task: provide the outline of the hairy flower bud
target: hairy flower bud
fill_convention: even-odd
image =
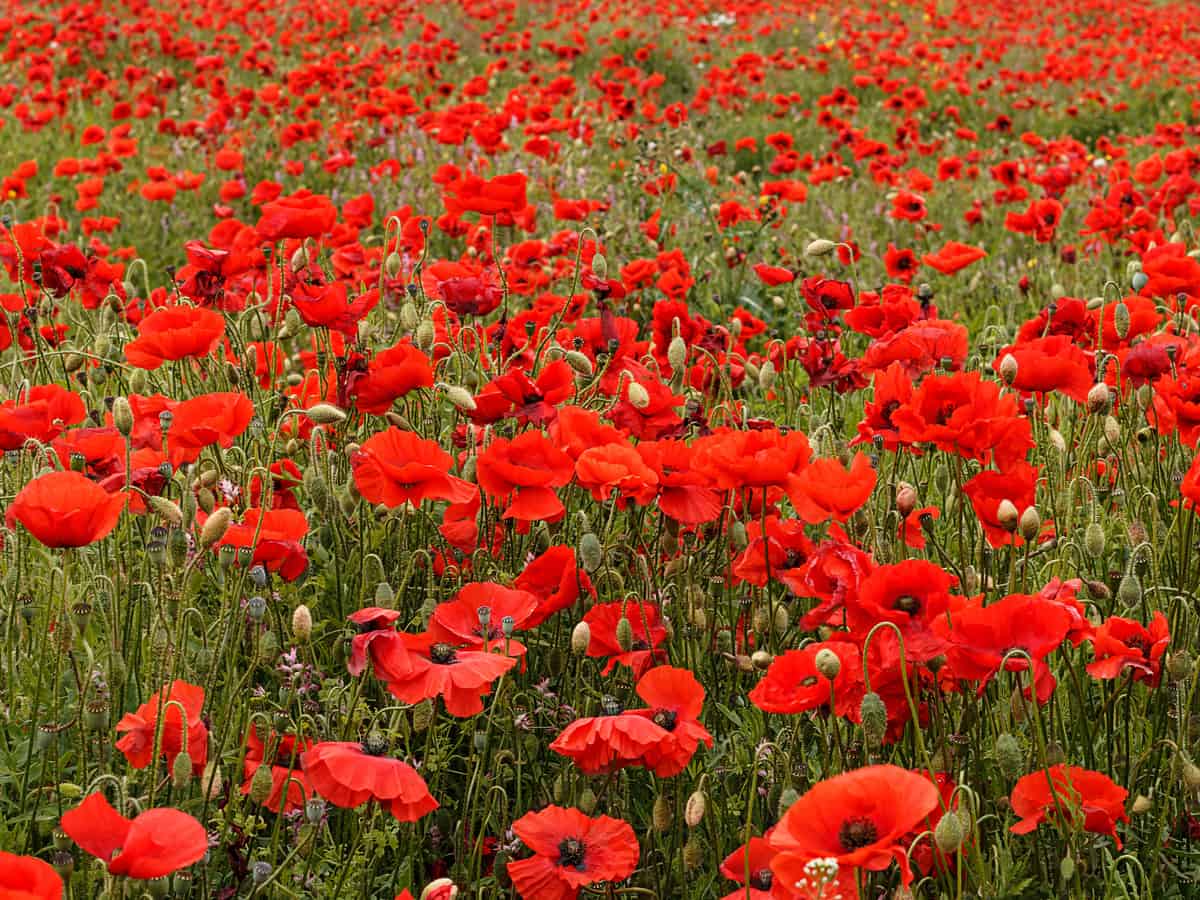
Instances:
[[[233,515],[232,510],[228,507],[223,507],[214,510],[202,527],[200,535],[200,545],[202,549],[206,549],[214,545],[224,536],[232,521]]]
[[[896,489],[896,507],[901,516],[906,517],[915,509],[918,500],[918,496],[915,488],[910,484],[906,482],[899,482]]]
[[[1140,579],[1135,572],[1128,572],[1120,581],[1117,592],[1117,598],[1125,607],[1130,608],[1141,602],[1143,592]]]
[[[656,796],[652,809],[652,823],[655,830],[660,832],[665,832],[670,828],[672,817],[672,810],[670,802],[664,794],[661,793]]]
[[[1018,361],[1011,353],[1007,353],[1002,359],[999,366],[999,373],[1005,384],[1011,386],[1014,382],[1018,373]]]
[[[807,244],[804,250],[804,255],[811,258],[823,257],[833,252],[837,248],[838,244],[830,240],[817,238],[811,241]]]
[[[1037,537],[1041,529],[1041,519],[1040,514],[1035,506],[1029,506],[1021,515],[1019,521],[1019,528],[1021,536],[1027,541],[1032,541]]]
[[[860,717],[862,729],[869,744],[876,747],[881,744],[887,729],[888,719],[886,706],[879,695],[873,691],[864,695],[860,704]]]
[[[814,660],[814,664],[817,671],[825,678],[830,681],[834,681],[840,673],[841,669],[841,661],[835,652],[826,647],[818,651]]]
[[[454,405],[459,409],[465,411],[472,411],[476,409],[477,405],[474,396],[467,390],[459,385],[440,385],[442,391],[447,398]]]
[[[1009,499],[1002,499],[997,510],[997,520],[1004,529],[1010,532],[1015,532],[1019,525],[1020,515],[1015,505]]]
[[[590,644],[591,637],[589,624],[585,621],[580,621],[573,629],[571,635],[571,651],[577,655],[581,655],[585,654]]]
[[[758,382],[760,389],[765,392],[769,392],[773,387],[777,379],[777,371],[773,362],[769,359],[764,361],[759,371]]]
[[[183,522],[183,513],[181,508],[169,499],[159,496],[151,496],[146,499],[147,506],[173,527],[180,527]]]
[[[706,812],[707,806],[707,797],[703,790],[697,789],[689,797],[685,806],[685,812],[684,816],[685,822],[689,828],[694,828],[698,826],[702,820]]]
[[[594,533],[589,531],[581,536],[579,544],[579,557],[585,571],[593,573],[599,568],[603,560],[603,551],[599,539]]]
[[[1003,733],[996,739],[995,748],[997,762],[1002,774],[1011,781],[1017,779],[1022,773],[1024,769],[1024,755],[1016,738],[1011,733]]]
[[[335,425],[345,421],[347,414],[335,405],[328,403],[319,403],[303,411],[305,415],[312,421],[320,425]]]
[[[124,437],[129,437],[133,429],[135,422],[131,406],[127,398],[123,396],[119,396],[114,399],[112,408],[113,424]]]
[[[685,367],[687,358],[688,352],[688,346],[684,339],[680,336],[676,335],[669,341],[667,354],[669,363],[672,369],[677,372]]]
[[[934,831],[934,840],[939,850],[944,854],[949,855],[955,853],[961,847],[966,836],[966,830],[959,812],[951,809],[944,812]]]
[[[618,645],[622,652],[628,653],[632,650],[633,640],[633,632],[632,625],[627,617],[623,617],[618,621],[615,631],[615,637]]]
[[[266,802],[273,790],[272,766],[263,764],[256,769],[250,781],[249,797],[255,803],[260,805]]]
[[[185,749],[177,755],[172,763],[171,774],[171,780],[173,787],[177,790],[184,790],[190,782],[192,775],[192,761],[190,753]]]
[[[640,410],[648,408],[650,404],[650,398],[648,390],[638,382],[634,381],[629,383],[627,390],[627,396],[631,405]]]
[[[1108,413],[1111,406],[1111,393],[1107,385],[1102,382],[1098,382],[1089,389],[1086,401],[1088,410],[1093,414],[1099,415]]]
[[[312,613],[307,605],[301,604],[294,609],[292,619],[292,628],[293,634],[297,640],[303,643],[307,642],[311,636],[313,626]]]

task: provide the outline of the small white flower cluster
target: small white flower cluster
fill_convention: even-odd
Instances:
[[[826,894],[825,889],[829,886],[837,883],[839,872],[839,864],[835,857],[811,859],[804,867],[805,876],[795,883],[795,888],[806,893],[813,900],[842,900],[840,892],[836,891],[831,894]]]

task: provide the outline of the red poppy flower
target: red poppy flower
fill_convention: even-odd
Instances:
[[[922,257],[922,262],[926,265],[945,275],[951,275],[987,256],[986,252],[979,248],[951,240],[935,253],[927,254]]]
[[[465,717],[476,715],[484,709],[481,697],[491,693],[491,683],[517,664],[515,658],[494,653],[458,648],[431,631],[421,634],[398,633],[397,638],[372,649],[377,674],[386,681],[388,690],[403,702],[415,704],[427,699],[441,697],[450,715]]]
[[[939,802],[938,789],[924,776],[893,765],[875,765],[848,772],[819,782],[789,807],[768,841],[777,854],[770,862],[777,884],[794,885],[804,878],[804,865],[814,858],[834,859],[844,869],[885,870],[894,860],[899,864],[903,883],[907,886],[912,880],[907,851],[902,839],[930,814]]]
[[[526,192],[527,178],[522,172],[497,176],[488,180],[469,174],[446,185],[444,189],[444,200],[448,213],[475,212],[485,215],[495,215],[501,213],[517,214],[523,211],[527,205]]]
[[[312,327],[326,328],[352,338],[357,334],[359,322],[378,304],[380,297],[378,290],[373,289],[365,291],[350,300],[348,284],[339,281],[329,284],[310,284],[302,282],[294,288],[291,297],[293,306],[306,324]]]
[[[126,362],[136,367],[149,370],[157,369],[165,362],[192,357],[199,358],[206,357],[214,351],[225,334],[225,319],[220,313],[208,309],[177,306],[154,311],[138,324],[138,336],[125,345]]]
[[[848,623],[854,632],[864,634],[877,623],[887,621],[897,625],[904,640],[906,655],[910,662],[924,662],[943,652],[945,641],[933,629],[933,620],[945,615],[951,604],[949,589],[957,583],[957,578],[927,560],[906,560],[897,564],[880,566],[874,569],[861,584],[858,591],[849,597],[846,604]]]
[[[1146,251],[1142,256],[1142,272],[1149,278],[1139,293],[1147,297],[1172,298],[1180,292],[1193,296],[1200,296],[1200,263],[1188,255],[1187,245],[1181,242],[1168,242]]]
[[[231,524],[213,549],[218,552],[221,547],[228,546],[240,549],[253,548],[250,565],[262,565],[269,571],[277,572],[285,581],[293,581],[306,571],[309,563],[307,553],[302,543],[309,530],[309,523],[302,511],[293,509],[266,509],[250,508],[245,511],[242,522]]]
[[[1116,832],[1116,822],[1130,820],[1123,806],[1129,792],[1101,773],[1061,763],[1023,776],[1015,785],[1010,798],[1013,811],[1020,819],[1010,830],[1017,834],[1029,834],[1045,821],[1065,816],[1067,823],[1082,822],[1082,828],[1089,832],[1111,836],[1120,850],[1123,844]]]
[[[527,900],[574,900],[582,887],[598,882],[620,881],[631,875],[637,866],[640,850],[634,831],[628,823],[606,816],[590,818],[575,809],[549,806],[539,811],[527,813],[512,824],[512,830],[535,855],[527,859],[508,862],[507,871],[518,894]]]
[[[442,301],[449,311],[459,316],[485,316],[498,308],[504,297],[503,287],[494,271],[471,266],[461,263],[445,260],[434,262],[422,270],[421,281],[426,294],[429,298]]]
[[[487,497],[507,503],[502,517],[524,521],[557,520],[566,510],[554,490],[570,482],[575,471],[572,460],[554,445],[540,431],[526,431],[511,440],[495,438],[477,458],[477,477],[480,486]]]
[[[1005,357],[1011,355],[1017,363],[1016,374],[1011,387],[1023,392],[1044,395],[1054,391],[1063,394],[1083,404],[1095,380],[1092,363],[1082,350],[1066,335],[1051,335],[1017,343],[1000,350],[993,365],[998,373]]]
[[[62,878],[50,864],[40,859],[29,856],[20,856],[0,850],[0,900],[62,900],[64,889]]]
[[[708,476],[716,487],[722,490],[782,486],[790,475],[798,472],[809,463],[812,451],[806,436],[800,431],[785,431],[770,428],[761,430],[726,430],[701,438],[694,443],[693,470]]]
[[[738,848],[726,857],[719,868],[720,873],[726,878],[744,886],[724,896],[721,900],[772,900],[772,889],[774,874],[769,866],[776,853],[769,841],[771,829],[761,837],[752,837],[748,843]],[[747,870],[750,874],[747,882]]]
[[[57,384],[32,386],[16,400],[7,400],[0,404],[0,450],[15,450],[23,447],[27,439],[31,438],[43,443],[48,443],[59,435],[67,427],[81,423],[88,414],[81,397]]]
[[[670,387],[648,372],[640,375],[631,365],[626,368],[634,377],[623,387],[618,400],[608,411],[606,415],[614,424],[640,440],[655,440],[676,435],[683,421],[677,412],[684,404],[686,398],[680,394],[676,394]],[[644,392],[644,403],[635,404],[631,398],[635,382]]]
[[[569,724],[550,745],[550,749],[573,760],[581,772],[592,775],[609,773],[625,767],[645,764],[645,755],[670,737],[669,732],[649,718],[617,711],[610,714],[580,718]]]
[[[1046,243],[1053,240],[1063,212],[1063,205],[1051,197],[1033,201],[1023,213],[1008,212],[1005,219],[1005,227],[1010,231],[1034,236],[1037,242]]]
[[[194,818],[176,809],[164,808],[146,810],[131,820],[121,815],[101,793],[93,793],[77,807],[64,814],[60,821],[60,828],[85,851],[103,861],[111,874],[140,879],[160,878],[191,865],[200,860],[208,850],[207,836],[203,825]]]
[[[127,495],[123,493],[111,494],[85,476],[73,471],[54,471],[33,480],[25,485],[10,504],[5,515],[6,526],[12,529],[18,521],[40,542],[48,547],[82,547],[103,539],[114,530],[127,501]]]
[[[822,458],[813,461],[799,473],[788,476],[786,487],[788,496],[801,519],[810,524],[818,524],[829,520],[844,521],[867,502],[876,484],[877,474],[868,455],[857,452],[848,470],[835,458]]]
[[[396,638],[398,634],[392,625],[403,615],[398,610],[375,607],[367,607],[352,614],[347,618],[356,626],[358,633],[352,638],[350,659],[346,662],[349,674],[356,676],[363,672],[369,659],[378,666],[375,655],[371,649],[374,642],[378,639],[383,643]]]
[[[999,467],[1004,468],[1023,459],[1033,444],[1031,423],[1020,414],[1018,397],[1003,393],[997,383],[983,380],[979,372],[960,372],[947,375],[935,375],[925,378],[914,392],[910,400],[893,411],[891,421],[898,427],[900,440],[905,444],[933,442],[939,449],[986,463],[994,457]]]
[[[474,582],[463,586],[451,600],[440,604],[435,608],[429,623],[430,634],[461,648],[486,651],[502,651],[511,656],[524,656],[525,648],[519,642],[505,638],[504,621],[511,618],[512,631],[521,631],[527,628],[538,607],[538,597],[523,590],[508,588],[492,582]],[[487,610],[488,626],[484,628],[480,616],[483,609]]]
[[[156,732],[160,734],[158,747],[167,760],[168,769],[173,769],[175,759],[183,750],[185,725],[187,750],[192,762],[193,774],[201,775],[207,762],[208,742],[208,730],[200,716],[205,696],[203,688],[177,679],[172,684],[165,699],[157,691],[134,712],[125,714],[116,726],[116,731],[126,733],[115,744],[133,768],[142,769],[150,765],[153,758]],[[161,728],[159,718],[161,712],[162,717]]]
[[[538,598],[538,607],[526,623],[527,628],[535,627],[557,612],[567,608],[576,602],[582,593],[590,593],[594,596],[595,590],[587,573],[578,567],[574,548],[556,544],[528,563],[513,585],[517,589],[530,592]]]
[[[458,504],[470,500],[477,490],[475,486],[448,473],[454,460],[436,441],[422,438],[412,432],[391,428],[367,439],[352,456],[351,463],[356,488],[368,502],[395,508],[407,503],[418,505],[427,500],[443,500]]]
[[[827,707],[832,699],[836,716],[851,716],[864,694],[861,652],[855,644],[844,641],[811,642],[802,648],[789,650],[775,657],[761,680],[749,693],[749,699],[755,706],[769,713],[792,714]],[[824,649],[832,652],[841,664],[837,675],[832,683],[816,668],[816,658]]]
[[[585,450],[575,462],[576,481],[589,492],[596,501],[604,502],[616,491],[619,497],[619,504],[622,508],[628,502],[645,505],[653,501],[658,492],[658,476],[646,463],[635,447],[625,442],[602,445]]]
[[[262,241],[273,243],[287,239],[320,238],[332,231],[337,219],[337,210],[328,197],[303,191],[288,197],[283,197],[262,206],[260,218],[255,228]]]
[[[898,249],[893,243],[889,242],[883,259],[888,277],[902,281],[906,284],[910,283],[915,275],[918,267],[918,263],[915,253],[910,249]]]
[[[590,626],[590,640],[586,655],[593,657],[611,657],[602,672],[607,676],[618,663],[631,667],[635,677],[640,677],[661,658],[665,658],[665,652],[656,648],[666,637],[666,629],[661,625],[658,607],[648,603],[632,601],[617,601],[591,607],[582,619]],[[633,636],[630,650],[623,650],[617,640],[617,625],[622,618],[629,619]]]
[[[875,566],[870,555],[853,545],[840,540],[823,541],[812,553],[803,568],[803,577],[796,582],[789,583],[789,587],[800,596],[819,598],[821,602],[802,617],[801,624],[804,629],[814,629],[822,625],[833,623],[837,612],[844,606],[847,598],[855,593],[864,579]]]
[[[713,741],[712,736],[699,721],[706,692],[689,669],[660,666],[650,669],[637,683],[636,692],[650,708],[630,710],[625,715],[646,718],[667,732],[664,738],[643,752],[643,764],[661,778],[673,777],[685,769],[701,743],[711,748]]]
[[[301,757],[305,775],[318,795],[338,807],[355,808],[373,799],[387,805],[395,819],[404,822],[415,821],[438,807],[438,803],[430,794],[424,780],[412,767],[400,760],[385,755],[386,743],[374,734],[363,744],[351,742],[323,742],[315,745]]]
[[[1087,672],[1097,679],[1114,679],[1130,670],[1135,681],[1146,681],[1152,686],[1157,686],[1161,675],[1162,658],[1170,643],[1169,623],[1162,612],[1156,611],[1148,627],[1132,619],[1110,616],[1090,635],[1096,659],[1085,668]]]
[[[820,276],[813,276],[803,280],[801,287],[801,292],[810,308],[825,317],[832,317],[842,310],[852,309],[856,303],[853,289],[848,282],[825,278]]]
[[[1029,670],[1029,663],[1023,655],[1007,656],[1013,650],[1023,650],[1033,662],[1033,678],[1039,703],[1047,701],[1057,682],[1043,659],[1062,644],[1072,623],[1071,616],[1063,605],[1036,595],[1012,594],[986,606],[979,600],[966,602],[962,607],[934,620],[934,631],[949,643],[946,655],[950,673],[956,678],[980,683],[979,692],[1003,668],[1012,673]]]
[[[988,470],[979,473],[963,485],[962,491],[969,499],[991,547],[1000,547],[1012,544],[1019,546],[1024,543],[1024,539],[999,519],[999,508],[1005,499],[1014,505],[1019,515],[1035,503],[1038,469],[1023,462],[1012,466],[1006,471],[999,472]]]
[[[258,769],[265,765],[270,766],[272,781],[271,791],[262,805],[273,812],[290,812],[303,809],[305,803],[312,795],[312,788],[301,766],[300,756],[314,746],[311,738],[300,739],[293,735],[281,735],[271,731],[265,744],[253,727],[248,730],[246,739],[247,747],[244,763],[244,782],[241,789],[243,795],[249,795],[253,778]]]
[[[254,405],[248,397],[239,392],[203,394],[179,403],[171,411],[171,421],[167,434],[167,452],[173,467],[197,460],[203,449],[214,444],[226,449],[232,446],[236,438],[246,430],[255,414]]]
[[[761,281],[768,287],[776,287],[780,285],[790,283],[795,280],[795,273],[788,269],[763,263],[753,265],[754,271]]]

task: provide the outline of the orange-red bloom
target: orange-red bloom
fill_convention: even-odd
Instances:
[[[313,747],[312,739],[300,739],[293,735],[280,735],[271,731],[265,744],[252,726],[247,733],[247,749],[244,761],[244,782],[240,790],[244,796],[250,793],[252,780],[258,769],[265,765],[270,767],[272,782],[271,791],[262,805],[273,812],[288,812],[303,809],[305,803],[312,795],[312,789],[300,764],[301,755]]]
[[[154,311],[139,323],[137,338],[125,345],[125,356],[130,365],[149,370],[157,369],[165,362],[192,357],[199,358],[207,356],[217,347],[225,333],[225,319],[220,313],[208,309],[177,306]]]
[[[134,712],[125,714],[117,724],[116,731],[126,733],[116,742],[116,747],[123,752],[130,765],[139,770],[149,766],[153,758],[156,731],[159,727],[160,699],[162,720],[159,749],[166,758],[169,770],[173,767],[175,758],[183,751],[186,727],[186,744],[194,775],[202,774],[207,760],[208,729],[199,716],[204,700],[204,688],[177,679],[172,684],[165,699],[157,691]]]
[[[335,806],[352,809],[373,799],[387,805],[395,818],[404,822],[415,821],[439,806],[430,794],[424,780],[412,767],[398,759],[383,755],[386,749],[383,740],[372,735],[365,744],[350,742],[323,742],[315,745],[301,757],[307,779],[317,793]]]
[[[159,878],[191,865],[200,860],[207,851],[207,836],[203,825],[194,818],[176,809],[164,808],[146,810],[131,820],[121,815],[101,793],[95,793],[61,817],[60,826],[82,849],[104,862],[111,874],[140,879]]]
[[[454,503],[462,503],[471,499],[476,490],[475,486],[449,474],[454,459],[434,441],[419,437],[413,432],[392,428],[368,438],[352,456],[351,463],[356,487],[368,502],[394,508],[407,503],[419,504],[427,500],[444,500]]]
[[[1049,768],[1031,773],[1019,779],[1012,792],[1010,799],[1013,811],[1021,819],[1010,828],[1015,834],[1028,834],[1046,821],[1064,816],[1068,822],[1082,821],[1082,827],[1089,832],[1112,836],[1119,850],[1123,845],[1116,831],[1116,822],[1130,820],[1123,807],[1129,792],[1102,773],[1060,763]]]
[[[62,900],[64,888],[62,878],[49,863],[31,856],[20,856],[0,850],[0,900]]]
[[[598,882],[622,880],[632,874],[636,867],[640,851],[635,833],[629,823],[606,816],[588,818],[579,810],[550,806],[536,812],[529,812],[513,823],[512,830],[534,854],[530,859],[508,862],[507,871],[519,895],[527,900],[575,900],[581,887]]]
[[[71,471],[54,471],[35,479],[23,487],[6,511],[5,523],[11,530],[18,521],[40,542],[49,547],[82,547],[102,539],[114,530],[128,498],[124,493],[111,494],[81,474]]]

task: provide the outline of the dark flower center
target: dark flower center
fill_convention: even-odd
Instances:
[[[585,871],[585,844],[576,838],[566,838],[559,844],[559,866],[573,868],[578,871]]]
[[[361,746],[364,753],[370,756],[378,757],[384,755],[387,749],[387,742],[383,735],[373,731],[366,739]]]
[[[839,830],[838,835],[839,842],[846,851],[850,852],[874,844],[878,837],[878,831],[873,821],[866,817],[853,817],[845,820]]]
[[[636,639],[631,643],[631,649],[637,651],[644,651],[650,649],[650,644],[644,640]]]
[[[941,406],[937,411],[935,418],[936,424],[945,425],[958,409],[957,404],[952,403],[948,403]]]
[[[773,874],[771,870],[767,868],[763,868],[752,873],[750,879],[750,887],[757,890],[767,890],[771,889],[773,880]]]
[[[1150,648],[1149,643],[1145,637],[1141,635],[1134,635],[1125,641],[1126,645],[1132,649],[1136,649],[1144,655],[1147,655]]]
[[[906,594],[896,598],[893,605],[894,609],[906,613],[913,616],[921,610],[921,601],[916,597]]]
[[[667,709],[657,709],[652,717],[652,721],[665,730],[669,731],[673,731],[676,726],[677,718],[677,712]]]
[[[444,665],[448,665],[456,661],[457,650],[450,644],[443,642],[439,642],[432,645],[430,649],[430,658],[435,664]]]

